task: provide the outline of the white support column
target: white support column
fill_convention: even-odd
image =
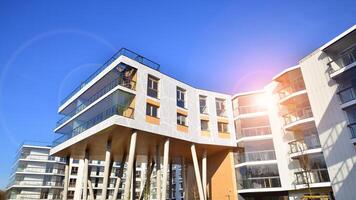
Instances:
[[[74,199],[80,199],[82,198],[83,186],[83,180],[84,164],[84,158],[80,158],[82,159],[79,159],[79,162],[78,171],[76,184],[75,186]]]
[[[88,183],[89,195],[89,200],[94,200],[94,194],[91,180],[89,179],[88,178],[87,185]]]
[[[83,199],[86,200],[87,200],[88,182],[87,184],[88,180],[88,168],[89,162],[88,157],[88,153],[86,150],[84,161],[84,167],[83,182]]]
[[[135,153],[136,143],[137,133],[134,129],[131,135],[130,145],[128,161],[126,176],[124,194],[124,200],[129,200],[130,194],[130,190],[133,167],[135,157]]]
[[[103,183],[101,197],[102,200],[106,200],[107,192],[107,188],[109,180],[110,172],[111,166],[110,168],[111,158],[111,141],[108,141],[107,144],[105,154],[104,172],[103,177]]]
[[[162,200],[166,200],[167,186],[168,168],[169,150],[169,145],[170,141],[168,137],[165,141],[164,146],[163,163],[163,171],[162,194]]]
[[[204,194],[202,186],[202,182],[201,180],[202,180],[200,175],[198,159],[197,158],[195,146],[193,143],[191,146],[191,152],[193,161],[193,165],[194,167],[196,180],[198,189],[199,197],[200,200],[204,200]]]
[[[117,199],[117,197],[119,189],[120,186],[123,173],[125,161],[126,161],[126,153],[124,153],[122,159],[120,163],[120,166],[118,176],[115,183],[115,187],[112,199],[115,200]]]
[[[161,168],[160,164],[161,166],[160,157],[160,152],[159,145],[157,145],[156,148],[156,177],[157,192],[156,197],[157,195],[157,200],[160,200],[161,198]]]
[[[69,156],[68,156],[64,159],[66,159],[65,162],[66,162],[65,166],[64,175],[64,185],[63,192],[62,196],[63,200],[67,200],[68,191],[69,179]]]
[[[202,161],[202,181],[204,196],[205,200],[207,200],[207,153],[206,149],[204,149]]]
[[[187,182],[187,173],[186,162],[184,157],[182,157],[182,170],[183,186],[183,197],[181,198],[186,199],[188,199],[188,195]]]

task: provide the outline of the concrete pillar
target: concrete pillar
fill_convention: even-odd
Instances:
[[[157,193],[157,200],[160,200],[161,198],[161,168],[160,164],[161,166],[160,159],[160,152],[159,145],[157,145],[156,148],[156,177],[157,191],[156,189]]]
[[[88,153],[86,150],[84,161],[84,166],[83,183],[83,199],[86,200],[87,200],[87,196],[88,188],[87,189],[88,184],[87,181],[88,183],[88,178],[89,174],[88,176],[89,164]]]
[[[136,166],[136,158],[134,161],[133,167],[132,184],[131,193],[132,191],[131,195],[131,199],[133,200],[135,199],[136,187],[136,171],[137,173]]]
[[[203,152],[202,165],[202,181],[204,196],[205,200],[207,200],[207,152],[205,148]]]
[[[188,191],[187,184],[188,186],[187,181],[187,173],[186,162],[184,157],[182,157],[182,170],[183,186],[183,199],[188,199]]]
[[[110,171],[111,167],[110,168],[111,158],[111,141],[108,141],[107,144],[105,154],[104,171],[103,178],[103,182],[101,198],[102,200],[106,200],[107,193],[107,189],[110,175]]]
[[[82,199],[83,185],[84,163],[84,158],[80,158],[82,159],[79,159],[79,162],[78,171],[76,184],[75,186],[74,199]]]
[[[89,179],[88,178],[87,185],[88,183],[89,194],[89,198],[87,199],[91,200],[94,200],[94,193],[91,180]]]
[[[115,187],[112,199],[115,200],[117,199],[117,197],[119,189],[120,186],[123,173],[125,161],[126,161],[126,153],[124,153],[124,154],[121,161],[118,175],[115,183]]]
[[[124,194],[124,200],[129,200],[130,194],[130,190],[132,174],[135,155],[135,151],[136,145],[137,133],[134,129],[131,135],[130,145],[128,161],[126,176]]]
[[[202,186],[202,181],[200,180],[202,180],[200,175],[198,159],[197,158],[195,146],[193,143],[191,146],[191,151],[193,162],[194,169],[195,173],[196,180],[198,189],[199,197],[200,200],[204,200],[204,194]]]
[[[172,200],[173,196],[172,192],[173,190],[172,186],[173,178],[173,166],[172,161],[171,159],[169,166],[169,199]]]
[[[69,179],[69,161],[70,159],[68,155],[65,159],[66,165],[65,163],[64,178],[64,182],[63,195],[62,193],[63,197],[62,196],[63,200],[67,200],[68,191]]]
[[[166,200],[167,186],[168,168],[169,150],[169,145],[170,141],[169,138],[167,138],[164,143],[164,147],[163,162],[163,172],[162,189],[162,200]]]

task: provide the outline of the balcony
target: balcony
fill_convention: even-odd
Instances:
[[[338,92],[339,97],[342,104],[345,104],[350,102],[354,100],[356,100],[356,86],[350,86],[352,87],[348,87],[343,89]],[[350,106],[352,105],[347,105]]]
[[[327,169],[310,169],[312,170],[307,170],[295,173],[296,179],[296,184],[299,185],[306,184],[321,183],[326,182],[330,182],[330,180]]]
[[[26,153],[22,153],[20,154],[19,154],[17,158],[16,159],[16,160],[21,159],[32,161],[55,161],[64,162],[64,158],[58,158],[51,156],[43,154],[32,154]]]
[[[17,180],[13,182],[14,184],[12,185],[17,186],[44,186],[59,187],[63,187],[63,182],[61,181],[51,181],[35,180]]]
[[[356,47],[353,47],[348,50],[328,63],[328,67],[327,71],[331,79],[332,78],[333,78],[345,71],[355,66],[356,64]]]
[[[235,156],[235,164],[239,164],[241,163],[248,162],[263,161],[276,160],[275,151],[273,150],[266,150],[262,151],[248,152],[236,153]]]
[[[244,128],[243,129],[242,127],[241,132],[242,133],[238,134],[239,138],[248,137],[261,136],[265,135],[269,135],[271,134],[271,130],[270,126],[262,126],[258,127]]]
[[[351,132],[351,137],[352,139],[356,138],[356,122],[349,124],[348,126]]]
[[[79,112],[83,110],[94,102],[98,99],[106,94],[117,86],[119,85],[130,89],[134,90],[136,86],[136,82],[134,80],[125,78],[122,76],[118,76],[120,77],[116,78],[90,97],[85,101],[81,102],[78,106],[73,109],[65,116],[59,120],[56,124],[56,128],[57,128],[65,122],[67,121],[75,115],[79,113]]]
[[[59,175],[63,175],[64,173],[64,169],[52,168],[46,168],[46,166],[42,166],[44,167],[19,167],[17,170],[17,172],[34,173],[54,173]]]
[[[290,152],[290,154],[298,153],[302,153],[308,150],[321,148],[320,140],[319,139],[318,135],[310,135],[312,136],[307,136],[300,140],[297,140],[289,142]]]
[[[159,64],[140,55],[136,53],[125,48],[121,48],[118,52],[113,55],[108,61],[92,74],[76,88],[66,97],[61,101],[61,105],[62,105],[76,93],[92,80],[105,69],[114,61],[120,56],[124,56],[134,60],[144,65],[159,71],[160,66]]]
[[[258,105],[250,105],[248,106],[239,106],[237,110],[233,111],[237,114],[236,116],[240,115],[251,114],[257,114],[262,112],[266,112],[267,110],[268,109],[264,106]]]
[[[266,188],[270,188],[281,187],[280,179],[279,176],[275,176],[273,177],[254,177],[243,179],[239,183],[239,189],[253,189]]]
[[[305,86],[304,81],[302,78],[298,79],[298,80],[288,84],[287,86],[283,88],[278,91],[279,99],[281,100],[285,99],[295,93],[299,91],[301,91],[305,90]]]
[[[68,132],[64,133],[61,137],[57,138],[53,143],[53,146],[56,146],[77,135],[96,125],[112,116],[117,115],[132,119],[134,116],[134,108],[117,104],[107,109],[88,120],[82,123],[74,128],[71,128]]]
[[[284,121],[284,125],[286,129],[298,128],[298,126],[306,122],[312,121],[313,115],[312,111],[310,107],[304,107],[306,108],[302,108],[289,113],[283,116]],[[309,119],[311,120],[306,120]]]

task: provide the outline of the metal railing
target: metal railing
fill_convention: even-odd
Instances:
[[[65,116],[56,122],[56,127],[58,127],[65,122],[78,113],[83,110],[88,106],[98,99],[117,86],[120,85],[128,88],[134,90],[136,86],[136,82],[130,79],[125,79],[121,77],[119,78],[117,78],[106,85],[101,89],[90,97],[88,100],[84,101],[79,105],[71,111]]]
[[[313,117],[312,111],[310,107],[306,107],[306,108],[299,109],[293,112],[287,114],[283,116],[285,124],[286,125],[287,125],[294,122],[304,119],[308,118]]]
[[[126,106],[119,105],[117,104],[107,109],[103,112],[99,113],[99,114],[87,121],[74,128],[69,132],[64,134],[53,142],[53,146],[56,146],[61,143],[83,132],[88,129],[105,120],[114,115],[118,115],[129,118],[133,118],[134,116],[134,108]]]
[[[290,152],[291,153],[304,152],[302,151],[313,149],[320,148],[321,146],[320,141],[318,135],[310,135],[312,136],[307,136],[304,138],[300,140],[297,140],[289,142]]]
[[[278,91],[279,98],[282,99],[296,92],[300,91],[305,90],[305,85],[303,79],[298,79],[298,80],[291,83],[287,86],[283,88]]]
[[[331,61],[327,64],[328,66],[327,72],[328,72],[330,76],[331,74],[344,68],[347,66],[356,62],[356,47],[352,47],[354,48],[351,48],[339,56],[335,59]]]
[[[312,170],[307,170],[295,173],[296,179],[296,184],[306,184],[317,183],[326,182],[330,182],[330,180],[327,169],[310,169]]]
[[[217,116],[224,117],[226,117],[226,110],[224,109],[217,109],[216,112],[217,112]]]
[[[59,161],[59,158],[58,158],[51,156],[43,154],[33,154],[25,153],[21,153],[20,155],[19,153],[18,159],[37,160],[35,161],[57,161],[55,160]]]
[[[348,126],[351,132],[351,138],[356,138],[356,122],[349,124]]]
[[[247,114],[252,113],[263,112],[267,110],[268,109],[264,106],[260,105],[251,105],[249,106],[239,106],[238,109],[238,114]]]
[[[349,102],[356,99],[356,86],[350,86],[352,87],[348,87],[343,89],[338,92],[339,97],[342,104]]]
[[[87,84],[93,79],[114,61],[119,57],[123,55],[136,61],[144,65],[159,71],[160,66],[159,64],[136,53],[132,51],[125,48],[122,48],[116,53],[100,67],[93,73],[84,81],[67,96],[61,101],[61,105],[63,104],[70,98]]]
[[[243,179],[243,180],[239,182],[239,189],[251,189],[264,188],[268,188],[281,187],[281,184],[279,176],[276,176],[272,177],[260,177]]]
[[[270,126],[262,126],[258,127],[244,128],[243,129],[242,127],[241,132],[242,133],[238,134],[240,138],[243,137],[259,136],[263,135],[267,135],[271,134],[271,130]]]
[[[200,106],[200,113],[203,114],[208,114],[208,110],[206,105],[202,106]]]
[[[235,156],[235,161],[236,163],[240,163],[256,161],[257,161],[276,160],[275,151],[273,150],[266,150],[262,151],[246,152],[240,153],[236,153]]]

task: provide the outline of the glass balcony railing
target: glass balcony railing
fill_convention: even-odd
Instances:
[[[281,187],[280,179],[279,176],[275,176],[273,177],[258,177],[243,179],[239,182],[239,189],[253,189],[264,188],[268,188]]]
[[[340,70],[356,62],[356,47],[354,47],[348,50],[344,53],[328,63],[328,70],[327,70],[329,74],[330,75],[335,72]]]
[[[262,126],[258,127],[244,128],[241,129],[241,134],[240,131],[237,131],[239,134],[238,133],[239,138],[246,137],[258,136],[267,135],[271,134],[271,130],[270,126]]]
[[[109,60],[92,74],[76,88],[66,97],[61,101],[61,105],[63,104],[93,79],[114,61],[119,57],[122,55],[132,59],[144,65],[159,71],[160,66],[159,64],[140,55],[136,53],[125,48],[121,48],[118,52],[113,55]]]
[[[299,80],[289,84],[288,86],[283,88],[278,91],[279,98],[282,99],[288,96],[289,96],[294,93],[300,91],[305,90],[305,85],[303,79],[301,79]]]
[[[349,102],[356,99],[356,86],[351,86],[353,87],[350,87],[343,89],[338,92],[339,97],[342,104]]]
[[[17,172],[25,172],[42,173],[55,173],[61,175],[65,174],[64,173],[64,169],[52,168],[48,168],[42,167],[44,168],[38,167],[19,167],[17,170]]]
[[[252,113],[263,112],[267,110],[268,109],[264,106],[258,105],[252,105],[250,106],[239,106],[238,109],[238,113],[239,115],[244,114],[248,114]]]
[[[22,153],[23,154],[19,154],[18,159],[34,160],[39,161],[60,161],[60,158],[58,158],[51,156],[43,154],[37,154],[39,155],[34,154]]]
[[[311,135],[313,136],[308,136],[300,140],[296,140],[289,143],[290,151],[290,153],[295,153],[302,152],[306,150],[314,149],[322,147],[321,146],[320,141],[318,135]]]
[[[237,164],[246,162],[261,161],[272,160],[276,160],[275,151],[273,150],[264,150],[264,151],[246,152],[240,153],[236,153],[235,156],[235,163]]]
[[[299,109],[293,112],[287,114],[283,116],[284,120],[284,124],[287,125],[300,120],[308,118],[313,117],[312,111],[310,107],[306,107],[306,108]]]
[[[87,121],[74,128],[69,132],[64,134],[53,142],[53,146],[57,146],[59,144],[83,132],[88,129],[105,120],[114,115],[118,115],[129,118],[133,118],[134,116],[134,108],[124,106],[117,104],[107,109],[103,112],[100,113],[94,117]]]
[[[117,86],[120,85],[127,88],[134,90],[136,86],[136,82],[134,80],[128,79],[124,79],[123,77],[119,77],[112,81],[97,92],[88,99],[89,100],[84,101],[79,105],[71,111],[67,115],[62,118],[57,122],[56,127],[58,127],[65,122],[78,113],[83,110],[88,106],[98,99]]]
[[[356,138],[356,122],[352,123],[347,126],[350,128],[351,134],[351,138]]]
[[[296,184],[310,184],[315,183],[330,182],[330,179],[328,174],[327,169],[310,169],[312,170],[307,170],[295,173],[296,179]]]
[[[61,181],[51,181],[35,180],[15,180],[13,183],[13,185],[28,186],[50,186],[63,187],[63,182]]]

